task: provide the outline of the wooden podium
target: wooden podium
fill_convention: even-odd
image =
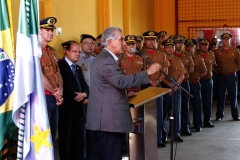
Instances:
[[[157,148],[157,131],[156,114],[157,116],[156,109],[156,99],[170,92],[172,90],[168,88],[149,87],[137,93],[137,95],[129,99],[129,103],[132,108],[131,107],[131,112],[134,124],[134,128],[133,132],[129,133],[129,159],[132,160],[156,160],[158,159]]]

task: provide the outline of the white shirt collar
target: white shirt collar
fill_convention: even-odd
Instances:
[[[65,59],[69,66],[71,67],[72,63],[73,64],[66,56]]]
[[[103,48],[105,49],[110,52],[110,53],[113,57],[115,60],[116,61],[118,61],[118,57],[109,50],[107,48]]]

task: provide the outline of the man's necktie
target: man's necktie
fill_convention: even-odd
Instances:
[[[74,64],[72,64],[71,67],[76,80],[78,85],[79,91],[80,93],[82,89],[82,88],[80,84],[76,70],[76,65]]]

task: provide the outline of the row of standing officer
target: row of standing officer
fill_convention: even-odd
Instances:
[[[182,71],[184,72],[184,79],[178,81],[185,90],[189,91],[195,96],[191,99],[193,111],[193,124],[197,132],[202,131],[202,126],[209,127],[214,127],[211,121],[212,99],[213,87],[212,74],[212,70],[219,71],[219,67],[217,67],[216,61],[218,62],[218,56],[215,61],[215,56],[213,52],[209,51],[208,52],[209,40],[204,38],[199,41],[200,50],[196,52],[196,40],[192,39],[188,39],[186,40],[184,36],[171,36],[170,39],[166,39],[167,32],[163,31],[157,33],[153,31],[150,31],[143,33],[144,41],[143,50],[136,49],[149,57],[152,61],[160,63],[163,67],[164,71],[169,74],[175,69],[181,70],[179,66],[176,67],[177,62],[173,62],[176,58],[176,61],[181,60],[181,64],[185,67]],[[174,109],[175,113],[174,134],[174,139],[179,142],[184,142],[180,137],[180,128],[183,135],[191,136],[190,128],[189,109],[189,104],[190,98],[188,94],[176,88],[176,98],[174,94]],[[149,66],[143,60],[143,64],[138,63],[142,61],[136,59],[140,57],[132,53],[128,46],[134,47],[143,40],[140,36],[136,36],[134,40],[134,35],[129,35],[124,38],[127,44],[125,52],[121,58],[120,56],[119,66],[123,74],[133,74],[140,71],[142,65],[142,70]],[[162,100],[161,98],[157,99],[157,112],[158,144],[159,148],[167,146],[163,143],[167,141],[166,120],[168,112],[169,103],[169,95],[165,95]],[[166,82],[165,76],[156,74],[151,77],[153,81],[149,86],[156,86],[171,87],[169,83]],[[232,107],[233,120],[239,120],[237,107],[236,105]],[[230,34],[226,33],[220,36],[222,39],[229,42],[231,38]],[[216,119],[219,120],[218,116],[219,112],[223,114],[223,108],[222,106],[217,109]],[[172,54],[173,60],[171,58],[167,58],[172,46],[174,51]],[[219,101],[225,100],[224,97],[220,95],[218,99],[218,104],[224,104]],[[220,70],[219,76],[229,76],[231,72],[223,74]],[[173,76],[176,80],[181,79],[181,73],[178,78],[173,71]],[[158,51],[155,47],[157,38],[158,36]],[[183,44],[185,44],[187,53],[183,51]],[[237,50],[232,47],[229,47],[235,51],[237,56]],[[202,121],[202,110],[203,108],[204,117]],[[239,69],[235,66],[235,72]],[[236,63],[238,64],[238,58],[236,58]],[[236,85],[236,78],[235,80],[233,84]],[[163,50],[166,54],[161,54]],[[225,92],[219,92],[225,95]],[[163,106],[163,110],[159,109]],[[134,93],[129,94],[134,96]],[[145,88],[146,86],[141,87]],[[233,73],[233,75],[237,73]]]

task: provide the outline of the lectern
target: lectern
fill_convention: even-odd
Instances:
[[[131,112],[133,120],[134,126],[134,130],[129,135],[129,159],[132,160],[156,160],[158,159],[157,148],[157,132],[156,113],[156,98],[157,98],[171,92],[171,89],[167,88],[149,87],[137,93],[137,95],[129,99],[129,103],[132,108],[131,107]]]

